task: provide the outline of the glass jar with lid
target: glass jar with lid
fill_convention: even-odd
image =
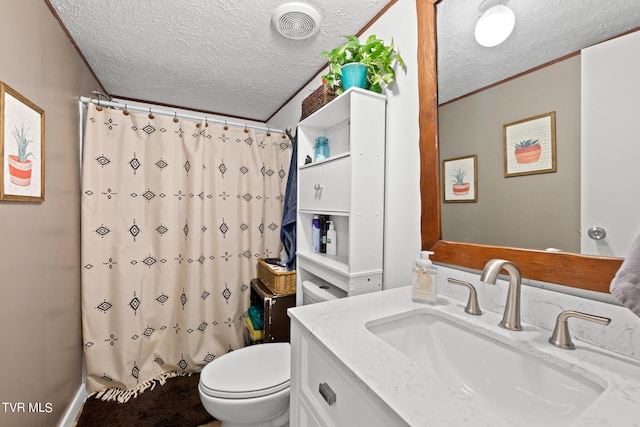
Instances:
[[[325,159],[329,157],[329,147],[328,142],[329,144],[328,138],[324,136],[320,136],[315,139],[314,154],[314,161],[317,161]]]

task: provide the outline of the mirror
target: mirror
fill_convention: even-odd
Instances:
[[[420,183],[422,202],[421,230],[422,236],[422,247],[435,252],[434,261],[457,266],[481,270],[488,260],[494,258],[507,259],[517,264],[526,278],[589,290],[608,293],[609,285],[621,263],[622,259],[580,255],[568,253],[557,253],[508,247],[453,242],[441,240],[441,195],[437,92],[435,6],[436,0],[417,0],[418,30],[418,53],[419,93],[420,111],[419,116],[420,138]]]
[[[604,172],[602,156],[597,156],[597,166],[588,171],[580,158],[594,151],[583,149],[584,137],[598,133],[598,128],[606,128],[607,145],[618,144],[607,149],[622,153],[622,143],[612,137],[613,131],[635,120],[607,114],[619,106],[622,112],[627,90],[622,90],[616,99],[610,99],[608,111],[599,113],[599,126],[595,129],[582,129],[581,103],[586,79],[582,78],[581,49],[640,27],[640,19],[626,8],[638,6],[622,1],[615,10],[600,2],[565,2],[549,6],[546,1],[537,2],[535,10],[521,3],[508,5],[516,11],[520,26],[503,45],[490,49],[481,48],[468,34],[486,1],[470,4],[456,0],[443,0],[437,4],[439,72],[439,132],[441,161],[473,154],[478,156],[479,198],[476,202],[463,204],[445,201],[442,206],[442,235],[445,240],[543,250],[556,247],[565,252],[624,257],[640,228],[640,223],[635,219],[625,223],[618,213],[613,220],[610,213],[637,211],[629,197],[618,195],[617,200],[602,202],[603,191],[598,192],[597,201],[608,208],[607,212],[589,214],[599,207],[584,208],[595,188],[617,188],[623,169],[628,173],[635,169],[619,165],[619,159],[607,164],[616,165],[612,172]],[[554,111],[554,135],[558,135],[553,158],[558,164],[553,173],[528,172],[505,177],[504,163],[513,153],[503,145],[503,125]],[[588,237],[587,230],[600,225],[608,232],[603,240],[596,242]],[[551,144],[542,139],[544,158],[551,155]],[[452,176],[443,176],[443,190],[451,188]],[[617,181],[600,187],[601,179],[610,179],[615,173]],[[583,175],[600,185],[581,183],[581,165]],[[531,165],[517,165],[522,170],[530,170]],[[565,25],[559,26],[557,15],[561,15]],[[486,63],[501,64],[487,70]],[[581,17],[588,12],[592,17],[583,21]],[[512,75],[497,70],[507,67]],[[623,158],[638,157],[634,151]],[[588,19],[597,19],[600,25],[595,25]],[[624,81],[618,77],[612,77],[611,81]],[[580,30],[579,37],[571,36]],[[625,205],[618,208],[616,202]]]

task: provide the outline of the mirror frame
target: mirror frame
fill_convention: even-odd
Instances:
[[[611,282],[624,259],[566,253],[556,253],[515,248],[453,242],[441,240],[441,208],[439,143],[438,136],[437,60],[436,3],[448,0],[416,0],[418,27],[418,52],[419,130],[421,214],[421,248],[435,252],[431,259],[440,263],[477,270],[482,270],[487,261],[494,258],[506,259],[517,264],[525,278],[593,291],[608,293]]]

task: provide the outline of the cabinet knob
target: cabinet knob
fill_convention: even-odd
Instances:
[[[335,403],[337,398],[336,394],[327,383],[323,383],[319,384],[319,392],[323,398],[328,404],[330,406]]]
[[[318,191],[322,191],[324,187],[322,184],[315,184],[314,187],[315,190]]]

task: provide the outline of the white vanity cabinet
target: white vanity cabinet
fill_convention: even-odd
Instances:
[[[348,296],[382,290],[383,255],[386,99],[384,95],[353,87],[299,123],[298,128],[298,165],[297,262],[297,306],[302,304],[302,281],[309,280],[320,285],[329,283],[345,291]],[[337,233],[337,256],[312,252],[312,221],[314,215],[328,215],[333,222]],[[315,141],[320,135],[329,139],[329,158],[305,164],[307,156],[313,160]]]
[[[290,425],[300,427],[385,426],[405,426],[407,425],[376,396],[322,345],[316,341],[310,333],[294,319],[292,319],[292,368],[290,418]]]

